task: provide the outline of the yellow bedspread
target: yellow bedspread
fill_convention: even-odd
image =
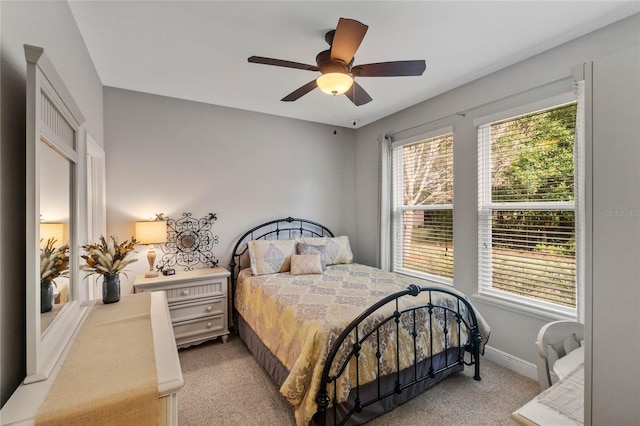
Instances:
[[[329,266],[323,274],[311,275],[291,275],[287,272],[253,277],[249,269],[240,272],[236,289],[235,306],[238,311],[266,346],[291,372],[279,390],[294,407],[297,425],[308,425],[317,410],[316,397],[325,360],[332,343],[349,323],[367,308],[387,295],[405,289],[411,284],[422,286],[435,286],[430,283],[385,272],[379,269],[357,264]],[[385,342],[380,348],[364,345],[359,361],[361,366],[368,364],[377,365],[376,350],[380,349],[383,354],[381,359],[382,375],[396,370],[395,326],[390,324],[382,330]],[[457,346],[458,336],[454,318],[450,315],[445,322],[442,312],[434,317],[434,323],[440,323],[433,340],[434,347],[432,352],[428,333],[421,333],[416,352],[419,361],[432,354],[440,353],[444,349],[442,327],[448,323],[448,347]],[[400,334],[401,348],[403,340],[412,343],[400,351],[400,369],[412,365],[414,358],[413,342],[410,333],[413,321],[403,316],[403,322],[407,329],[401,328]],[[354,375],[341,380],[338,387],[338,401],[346,401]],[[365,383],[376,378],[376,367],[366,373],[360,372],[360,383]],[[489,328],[476,311],[481,333],[485,342],[489,334]],[[425,302],[426,293],[415,298],[408,296],[402,299],[402,304]],[[452,308],[455,298],[445,295]],[[464,333],[460,338],[464,345],[467,337]],[[394,306],[389,306],[385,313],[393,312]],[[456,292],[450,286],[441,287]],[[355,366],[351,365],[350,372],[355,371]]]

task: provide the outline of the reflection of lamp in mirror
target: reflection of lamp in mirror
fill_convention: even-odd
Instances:
[[[54,238],[56,242],[60,245],[64,244],[63,240],[64,236],[64,225],[61,223],[40,223],[40,246],[44,247],[49,239]]]
[[[135,231],[137,243],[141,244],[150,245],[147,257],[149,264],[149,271],[145,275],[146,278],[150,278],[158,276],[158,273],[154,270],[154,266],[156,255],[153,245],[166,242],[167,238],[167,224],[165,220],[161,220],[162,215],[158,215],[158,219],[154,221],[148,221],[136,222]]]

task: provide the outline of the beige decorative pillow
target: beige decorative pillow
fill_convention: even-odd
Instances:
[[[323,272],[320,254],[314,254],[310,255],[291,255],[291,269],[290,273],[293,275],[320,274]]]
[[[292,254],[295,254],[296,240],[254,240],[248,242],[251,269],[253,275],[271,274],[281,272],[286,272],[290,270],[290,259]]]
[[[306,244],[315,245],[324,245],[326,249],[326,265],[343,264],[348,264],[353,262],[353,256],[349,241],[348,236],[341,236],[337,237],[301,237],[301,241]]]

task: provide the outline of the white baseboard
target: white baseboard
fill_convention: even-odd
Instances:
[[[517,373],[536,381],[538,381],[537,368],[535,364],[529,362],[492,347],[489,345],[485,346],[484,358],[499,365],[509,369]]]

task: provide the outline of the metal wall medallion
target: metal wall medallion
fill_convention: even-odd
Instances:
[[[218,244],[218,236],[212,234],[211,230],[213,223],[217,220],[216,213],[210,213],[202,219],[193,218],[191,213],[182,213],[182,218],[175,220],[167,217],[167,243],[160,247],[163,253],[157,268],[160,271],[166,268],[184,267],[184,270],[192,270],[199,265],[204,265],[215,268],[218,264],[218,260],[212,253],[213,244]]]

